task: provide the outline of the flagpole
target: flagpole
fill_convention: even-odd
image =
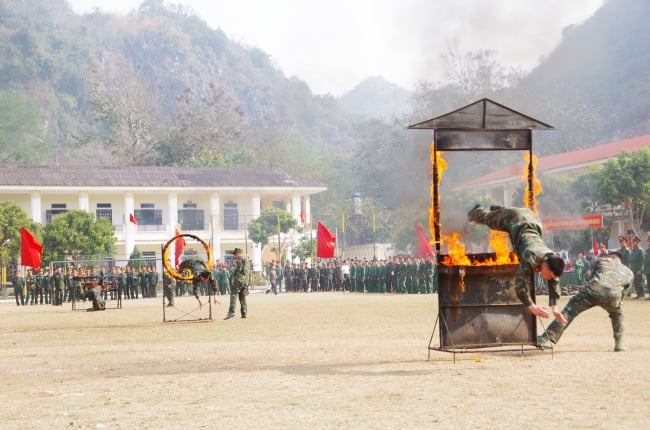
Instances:
[[[345,243],[344,244],[345,236],[345,213],[343,210],[342,214],[341,223],[342,232],[341,243],[341,259],[344,260],[345,258],[345,249],[344,251]]]
[[[280,248],[280,234],[281,230],[280,221],[280,213],[278,209],[277,216],[277,228],[278,244],[278,248],[276,254],[276,261],[280,264],[281,249]]]
[[[311,259],[310,263],[313,264],[314,260],[313,232],[312,225],[312,217],[310,213],[309,225],[310,235],[310,259]]]

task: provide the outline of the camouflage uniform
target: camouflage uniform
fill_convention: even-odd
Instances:
[[[593,269],[585,287],[570,299],[562,312],[567,321],[563,326],[557,318],[551,323],[546,331],[538,340],[538,344],[543,345],[549,340],[553,343],[557,343],[574,318],[583,312],[595,306],[599,306],[608,312],[611,320],[614,338],[616,342],[615,350],[624,350],[623,339],[623,317],[621,302],[624,290],[633,281],[634,275],[631,270],[627,267],[617,258],[601,257],[595,261]]]
[[[497,208],[488,212],[478,206],[469,212],[468,219],[477,223],[486,225],[492,229],[509,233],[510,241],[519,260],[520,264],[515,277],[515,290],[518,297],[525,306],[529,306],[533,303],[529,293],[534,273],[538,271],[544,259],[549,255],[554,254],[552,250],[545,245],[542,238],[542,224],[532,211],[526,208]],[[549,296],[549,305],[555,306],[560,295],[559,279],[555,278],[547,281]]]
[[[102,296],[101,289],[101,284],[99,283],[94,287],[89,289],[80,296],[82,300],[88,299],[92,300],[93,307],[86,310],[88,311],[94,311],[105,310],[105,301]]]
[[[209,272],[209,277],[208,281],[210,285],[210,290],[216,290],[216,284],[214,279],[211,273],[208,269],[206,265],[202,260],[198,259],[187,259],[182,262],[179,266],[181,272],[187,269],[191,270],[192,274],[192,289],[194,297],[198,300],[199,298],[199,287],[202,282],[200,280],[199,275],[204,272]]]
[[[14,276],[11,281],[13,286],[14,294],[17,306],[23,306],[26,304],[25,299],[25,279],[20,276],[20,272],[16,271]]]
[[[241,314],[242,319],[247,317],[247,307],[246,296],[248,293],[248,289],[251,270],[250,263],[246,257],[242,256],[236,260],[236,266],[231,279],[231,286],[230,305],[226,319],[234,317],[237,299],[239,299]]]

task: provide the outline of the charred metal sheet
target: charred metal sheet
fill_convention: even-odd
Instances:
[[[484,130],[464,130],[436,129],[434,133],[434,139],[436,150],[445,151],[478,150],[529,150],[532,146],[532,130],[502,130],[498,131]]]
[[[440,349],[458,349],[492,347],[511,345],[536,345],[536,320],[517,297],[514,288],[514,277],[519,265],[459,266],[437,265],[440,328]],[[469,257],[481,259],[482,255]]]

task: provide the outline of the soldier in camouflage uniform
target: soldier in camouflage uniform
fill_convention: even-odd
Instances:
[[[105,310],[105,300],[102,296],[101,287],[101,281],[94,287],[89,289],[80,296],[81,300],[91,299],[93,306],[86,311],[101,311]]]
[[[236,266],[231,279],[231,285],[230,306],[227,314],[225,318],[226,320],[234,317],[237,299],[239,299],[242,318],[247,318],[247,306],[246,297],[248,291],[251,268],[249,260],[242,256],[243,250],[239,248],[234,248],[233,253],[236,259]]]
[[[61,306],[63,302],[63,296],[64,278],[61,267],[57,267],[51,277],[51,283],[53,290],[53,297],[52,304],[56,306]]]
[[[532,211],[526,208],[507,208],[492,206],[488,212],[477,204],[468,214],[468,220],[485,225],[495,230],[507,232],[514,250],[518,257],[520,263],[515,278],[515,290],[518,297],[531,313],[539,317],[546,318],[550,316],[547,310],[533,303],[529,293],[534,273],[538,272],[547,281],[549,294],[549,304],[555,317],[564,322],[564,317],[558,308],[557,301],[560,296],[559,276],[564,272],[564,261],[545,245],[542,238],[542,224]]]
[[[630,255],[630,263],[629,267],[634,275],[633,285],[637,294],[635,299],[644,299],[644,286],[645,282],[644,277],[645,276],[644,269],[645,252],[639,245],[641,240],[638,236],[634,236],[632,240],[633,244]]]
[[[206,265],[201,259],[191,258],[180,263],[178,271],[181,272],[189,270],[192,274],[192,286],[193,294],[197,300],[199,305],[199,309],[202,308],[202,302],[199,295],[199,286],[203,283],[209,283],[210,291],[216,290],[216,284],[211,272],[208,269]]]
[[[623,323],[623,315],[621,306],[623,294],[633,280],[634,276],[633,272],[622,263],[619,252],[614,252],[596,260],[591,275],[587,281],[586,287],[572,297],[562,311],[566,321],[564,325],[557,319],[550,324],[545,333],[538,337],[538,345],[547,346],[550,342],[557,343],[574,318],[583,312],[595,306],[599,306],[608,312],[610,317],[615,341],[615,351],[626,351],[623,339],[624,328]]]

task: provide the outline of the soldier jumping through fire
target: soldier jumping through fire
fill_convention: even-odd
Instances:
[[[533,276],[536,271],[547,281],[549,293],[549,303],[553,314],[560,322],[565,323],[566,319],[557,306],[557,301],[560,296],[559,276],[564,272],[564,261],[545,245],[542,238],[543,232],[541,221],[528,208],[505,208],[498,206],[492,206],[488,212],[477,204],[468,214],[468,220],[485,225],[494,230],[508,232],[514,250],[518,257],[520,264],[515,277],[515,288],[517,296],[530,312],[539,317],[547,318],[551,315],[546,309],[534,303],[529,293]]]

